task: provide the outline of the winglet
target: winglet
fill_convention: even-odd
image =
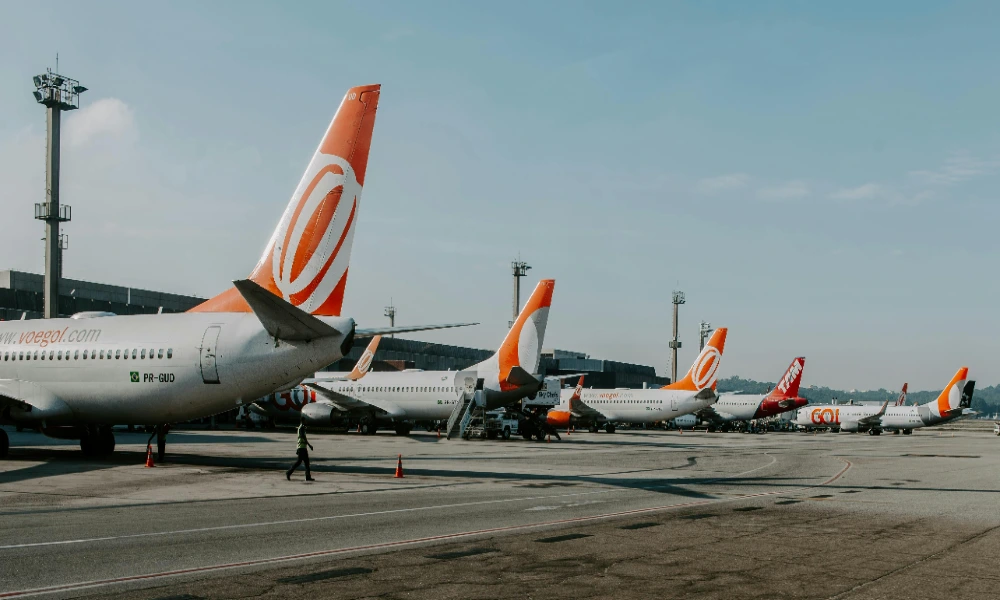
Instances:
[[[310,340],[341,334],[337,329],[289,303],[250,280],[233,281],[235,287],[265,328],[274,338],[292,341]]]
[[[714,333],[683,379],[665,386],[661,389],[670,389],[697,392],[712,386],[716,379],[717,371],[720,365],[725,346],[728,328],[718,328]]]
[[[368,371],[373,361],[374,354],[376,351],[382,336],[376,334],[346,379],[354,381],[361,379]]]

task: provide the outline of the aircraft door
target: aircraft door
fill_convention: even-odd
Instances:
[[[678,400],[675,398],[671,398],[671,411],[673,412],[677,412],[678,410]]]
[[[204,383],[209,384],[220,384],[217,365],[217,349],[218,341],[221,331],[221,326],[214,325],[207,328],[203,337],[200,353],[200,363]]]

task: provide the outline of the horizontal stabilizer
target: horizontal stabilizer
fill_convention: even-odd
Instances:
[[[538,379],[519,366],[513,366],[506,378],[506,382],[519,387],[539,383]]]
[[[389,327],[378,328],[356,329],[355,334],[355,338],[365,338],[372,337],[376,335],[386,335],[442,329],[477,325],[480,323],[461,323],[437,325],[413,326]]]
[[[338,330],[314,316],[294,306],[250,280],[240,280],[233,283],[236,288],[261,322],[266,331],[277,339],[293,341],[306,341],[326,337],[340,335]]]

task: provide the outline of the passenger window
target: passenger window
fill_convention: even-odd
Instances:
[[[163,349],[159,349],[157,354],[157,358],[160,359],[164,358],[163,357]]]
[[[104,359],[104,349],[100,350],[100,355],[99,353],[100,359]]]
[[[172,358],[172,348],[168,348],[167,351],[167,358],[170,359]]]
[[[146,349],[142,349],[141,352],[140,358],[143,359],[147,358],[146,357]]]
[[[61,350],[57,352],[57,358],[58,360],[62,360],[63,356],[63,350],[62,352]]]
[[[48,358],[50,361],[55,359],[55,351],[51,351],[49,352],[49,356]]]
[[[136,349],[132,349],[131,353],[131,357],[133,360],[137,358],[138,350]]]
[[[115,359],[120,359],[121,355],[121,351],[120,349],[116,349],[115,354]]]
[[[28,360],[38,360],[39,358],[39,354],[36,350],[33,356],[29,351],[28,356]],[[44,356],[44,351],[42,354],[43,358]],[[25,357],[21,356],[22,360]]]
[[[149,357],[151,360],[154,359],[155,350],[154,349],[150,349],[149,352]]]
[[[77,351],[74,351],[74,360],[78,360],[79,358],[79,350],[75,350]]]
[[[84,350],[83,353],[83,358],[84,360],[88,359],[89,353],[88,355],[88,350]]]

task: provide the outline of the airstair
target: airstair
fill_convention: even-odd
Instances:
[[[457,403],[447,423],[446,435],[446,439],[451,439],[455,437],[464,437],[464,433],[477,414],[481,416],[485,408],[485,395],[481,389],[470,394],[464,394],[461,403]]]

